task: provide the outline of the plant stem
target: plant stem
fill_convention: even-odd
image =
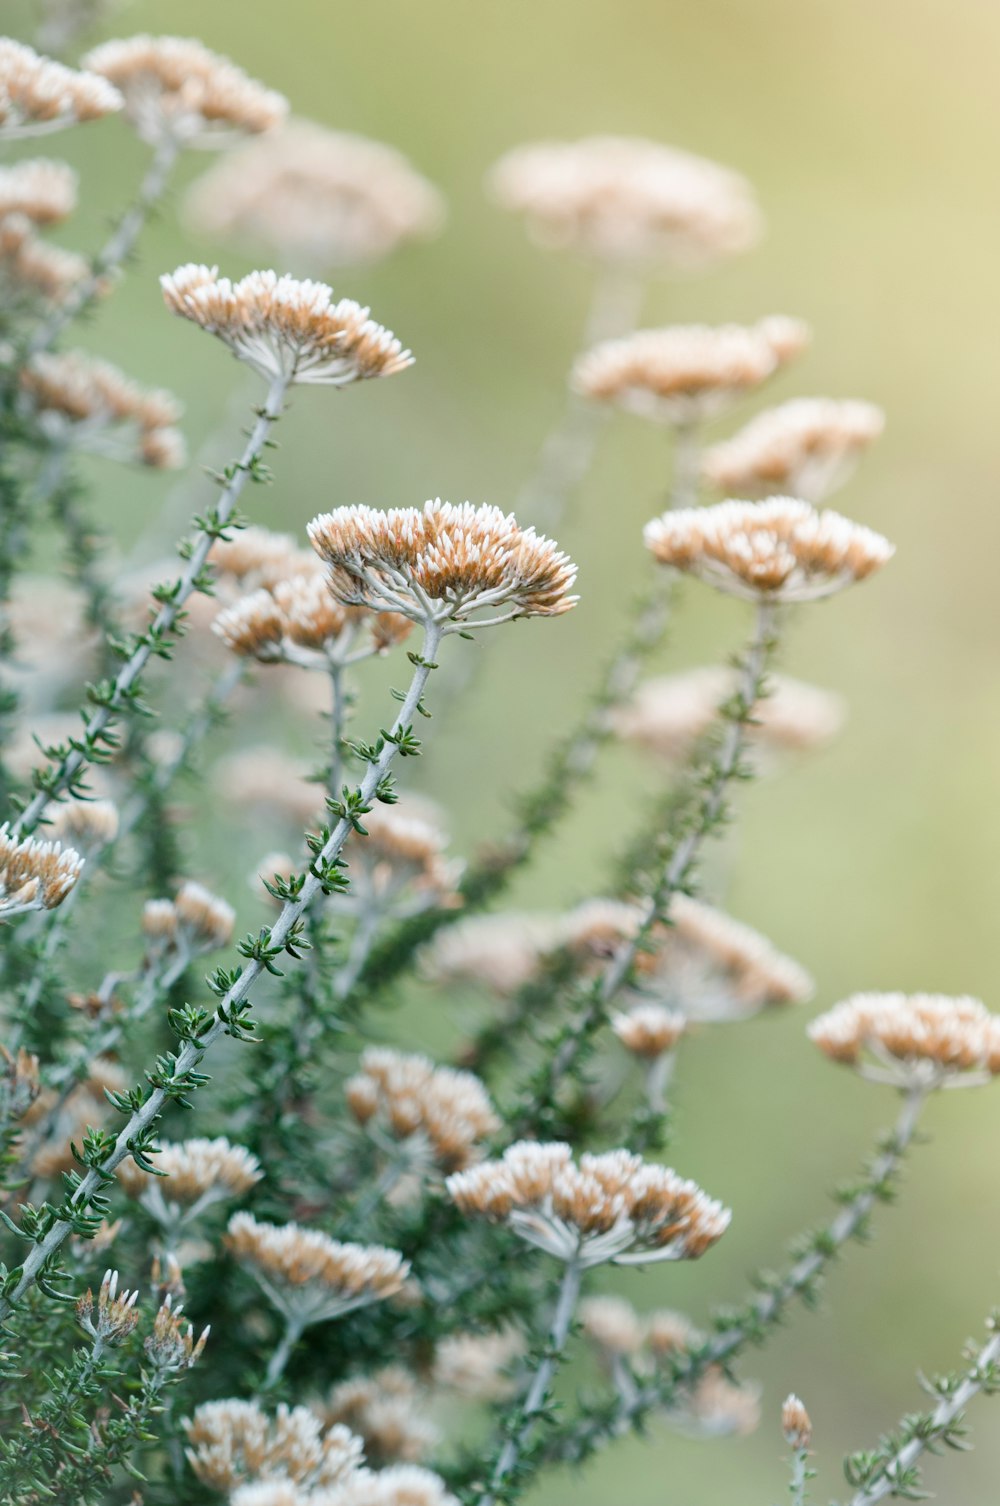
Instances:
[[[551,1385],[565,1348],[580,1292],[581,1270],[576,1260],[566,1264],[559,1290],[556,1308],[544,1354],[535,1372],[525,1399],[519,1410],[519,1421],[507,1438],[498,1457],[487,1488],[475,1498],[480,1506],[493,1506],[504,1483],[519,1464],[522,1452],[531,1435],[536,1417],[545,1407]]]
[[[190,549],[186,569],[157,612],[151,624],[127,658],[108,692],[92,715],[85,717],[86,743],[95,751],[118,711],[133,698],[137,680],[165,638],[175,630],[188,599],[197,588],[216,534],[230,521],[247,482],[262,457],[271,429],[281,416],[288,378],[278,377],[271,384],[265,404],[259,411],[241,458],[233,468],[211,516],[211,528],[203,528]],[[67,745],[54,767],[47,772],[44,787],[39,789],[15,824],[14,833],[21,837],[35,829],[52,800],[65,793],[94,756],[83,748]]]
[[[282,1338],[272,1354],[269,1362],[261,1391],[266,1393],[274,1387],[283,1374],[295,1345],[304,1331],[304,1325],[301,1320],[288,1317]]]
[[[90,1167],[68,1199],[67,1213],[86,1210],[94,1193],[106,1185],[117,1166],[131,1153],[131,1145],[154,1125],[169,1097],[191,1092],[198,1084],[190,1078],[220,1035],[233,1032],[234,1010],[246,1001],[265,968],[265,962],[253,956],[221,998],[211,1018],[195,1039],[187,1039],[178,1053],[166,1065],[140,1107],[131,1113],[108,1156],[97,1166]],[[338,857],[354,826],[347,814],[336,822],[304,881],[296,899],[287,901],[267,935],[268,946],[282,948],[297,936],[299,924],[323,886],[319,872]],[[56,1217],[25,1259],[18,1278],[0,1302],[0,1321],[8,1317],[45,1265],[72,1231],[71,1218]],[[441,626],[431,620],[425,625],[423,646],[407,692],[391,730],[394,738],[410,727],[423,696],[441,639]],[[362,804],[369,807],[396,756],[396,742],[386,737],[378,755],[369,763],[358,789]]]

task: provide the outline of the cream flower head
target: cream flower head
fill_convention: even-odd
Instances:
[[[907,1091],[940,1087],[961,1087],[981,1084],[1000,1072],[1000,1017],[989,1012],[979,999],[928,994],[866,993],[853,995],[813,1021],[808,1032],[810,1038],[831,1060],[854,1067],[865,1078]]]
[[[271,271],[255,271],[235,283],[218,275],[218,269],[191,263],[160,279],[165,301],[171,311],[197,324],[223,341],[237,358],[249,365],[267,380],[283,379],[290,383],[346,386],[360,380],[391,375],[412,364],[413,357],[391,333],[369,318],[369,310],[346,298],[334,303],[332,289],[324,283],[300,280]]]
[[[84,59],[85,66],[109,82],[124,99],[125,111],[140,137],[154,146],[170,139],[181,146],[207,148],[224,146],[241,136],[271,130],[286,118],[288,105],[284,97],[250,78],[238,66],[191,38],[138,36],[110,41],[93,49]]]
[[[728,594],[755,601],[768,600],[784,603],[806,602],[829,596],[877,571],[892,557],[895,548],[881,535],[830,510],[819,511],[798,499],[774,497],[760,503],[730,500],[704,509],[678,509],[648,523],[644,532],[645,544],[660,562],[696,576]]]
[[[702,460],[702,477],[719,492],[757,498],[778,492],[796,496],[817,505],[849,478],[863,452],[883,433],[885,419],[881,410],[868,401],[798,398],[761,413],[734,436],[708,450]]]
[[[44,841],[31,837],[20,839],[11,834],[8,822],[0,826],[0,920],[33,910],[54,908],[61,904],[76,883],[84,866],[84,860],[76,851],[57,842]]]
[[[124,101],[118,89],[94,72],[81,72],[39,55],[31,48],[8,37],[0,37],[0,140],[32,136],[102,117],[122,109]]]
[[[570,594],[577,569],[550,539],[520,527],[513,515],[489,505],[451,504],[437,499],[417,508],[378,510],[365,506],[343,507],[314,519],[308,526],[310,541],[328,566],[331,590],[342,603],[398,613],[423,623],[437,622],[446,632],[491,625],[521,617],[558,615],[573,608],[578,598]]]

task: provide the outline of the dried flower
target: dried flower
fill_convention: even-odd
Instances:
[[[357,381],[392,375],[412,364],[412,358],[392,333],[370,319],[368,309],[347,298],[334,303],[332,289],[323,283],[299,280],[270,271],[254,271],[236,283],[218,276],[218,269],[190,263],[160,280],[167,308],[220,338],[235,355],[267,379],[344,387]]]
[[[131,1196],[138,1198],[163,1229],[176,1233],[180,1226],[191,1222],[214,1203],[242,1195],[262,1177],[263,1173],[257,1158],[242,1146],[235,1145],[223,1136],[214,1139],[194,1138],[178,1143],[163,1143],[150,1158],[159,1176],[148,1173],[132,1159],[126,1159],[118,1167],[118,1177]]]
[[[235,912],[231,906],[194,881],[186,881],[179,889],[173,903],[180,941],[192,954],[224,948],[231,943],[235,925]]]
[[[118,808],[113,801],[106,799],[92,800],[69,800],[58,808],[52,822],[52,831],[60,842],[71,844],[85,858],[91,858],[116,841],[119,828]]]
[[[335,1386],[319,1410],[326,1426],[341,1424],[362,1440],[366,1459],[377,1468],[399,1462],[418,1463],[434,1449],[440,1439],[438,1431],[421,1409],[421,1391],[412,1376],[400,1366],[388,1366],[369,1376],[348,1379]]]
[[[237,530],[227,537],[214,540],[208,557],[221,577],[230,577],[246,591],[261,588],[271,591],[278,582],[303,573],[314,562],[310,551],[300,549],[293,535],[278,533],[263,527],[252,525]]]
[[[614,1014],[611,1022],[614,1033],[628,1051],[641,1058],[653,1060],[673,1050],[684,1031],[687,1021],[684,1013],[653,1002],[639,1002],[627,1011]]]
[[[249,1270],[271,1302],[288,1318],[303,1325],[321,1322],[370,1303],[386,1299],[400,1290],[410,1267],[398,1252],[383,1247],[341,1243],[316,1230],[307,1230],[293,1223],[281,1226],[259,1222],[247,1213],[236,1213],[229,1222],[226,1244],[235,1259]]]
[[[210,1327],[206,1327],[195,1341],[193,1325],[188,1324],[185,1329],[181,1306],[174,1306],[172,1295],[168,1292],[157,1312],[152,1333],[144,1340],[144,1349],[149,1363],[159,1372],[168,1374],[182,1372],[193,1367],[203,1352],[210,1333]]]
[[[50,224],[66,218],[76,207],[78,179],[76,172],[67,164],[46,159],[26,160],[0,168],[0,221],[11,215],[21,216],[35,224]]]
[[[720,1367],[711,1367],[701,1376],[683,1406],[669,1413],[672,1421],[686,1431],[702,1437],[712,1437],[750,1434],[758,1427],[760,1419],[760,1387],[751,1383],[733,1383]]]
[[[121,109],[124,102],[118,90],[93,72],[81,72],[39,55],[32,48],[3,36],[0,40],[0,140],[25,137],[100,118]]]
[[[907,1091],[979,1085],[1000,1072],[1000,1018],[987,1010],[981,1001],[967,996],[955,997],[929,994],[865,993],[853,995],[813,1021],[808,1030],[809,1037],[830,1059],[856,1068],[863,1077]]]
[[[408,241],[425,239],[438,231],[445,213],[440,193],[397,151],[378,142],[306,121],[293,122],[225,157],[195,184],[187,200],[188,218],[199,232],[275,249],[284,261],[295,260],[318,269],[339,268],[380,261]]]
[[[436,1346],[432,1374],[434,1384],[443,1389],[453,1391],[472,1400],[485,1401],[501,1400],[513,1393],[516,1384],[509,1372],[513,1362],[523,1355],[525,1348],[524,1338],[516,1329],[506,1328],[495,1332],[485,1333],[460,1332],[444,1336]]]
[[[790,1394],[783,1403],[781,1415],[781,1425],[786,1442],[797,1451],[807,1450],[811,1447],[812,1437],[812,1423],[804,1404],[796,1395]]]
[[[59,303],[88,274],[89,266],[85,258],[65,248],[49,245],[34,234],[31,223],[25,216],[11,214],[0,220],[0,288],[8,313],[31,308],[38,299]]]
[[[616,733],[674,762],[684,761],[718,721],[719,709],[731,699],[736,687],[736,674],[730,669],[721,666],[694,669],[680,674],[653,678],[641,683],[629,703],[614,714],[613,723]],[[747,732],[754,743],[771,751],[806,751],[823,745],[838,733],[844,720],[844,703],[838,695],[784,676],[770,678],[767,695],[754,709],[754,720]]]
[[[864,401],[811,398],[797,398],[758,415],[737,434],[707,451],[702,460],[702,474],[708,483],[725,494],[754,498],[780,493],[796,496],[817,505],[848,479],[862,453],[882,434],[885,417],[879,408]]]
[[[649,1164],[624,1149],[597,1155],[584,1154],[576,1165],[569,1146],[561,1143],[540,1144],[521,1141],[508,1148],[501,1160],[486,1162],[448,1178],[447,1189],[462,1213],[506,1223],[517,1235],[555,1257],[587,1267],[608,1261],[625,1265],[699,1257],[722,1236],[730,1221],[730,1212],[672,1169]]]
[[[732,500],[701,509],[678,509],[648,523],[644,535],[646,545],[661,563],[695,575],[728,594],[755,601],[802,602],[824,598],[877,571],[891,558],[895,548],[881,535],[830,510],[819,511],[796,499],[776,497],[757,503]]]
[[[212,52],[195,39],[139,35],[129,39],[113,40],[98,46],[85,56],[83,65],[110,82],[123,97],[125,112],[141,138],[154,146],[169,140],[184,147],[209,148],[225,146],[238,136],[269,131],[284,121],[289,106],[283,97],[252,79],[228,59]]]
[[[486,988],[501,998],[509,997],[536,976],[545,954],[558,948],[562,936],[560,917],[553,915],[508,913],[469,917],[441,932],[422,954],[421,967],[430,980],[446,986],[461,982],[470,982]]]
[[[155,468],[174,468],[182,464],[186,454],[183,437],[175,427],[182,408],[169,392],[141,387],[113,365],[78,351],[61,354],[42,352],[33,356],[20,373],[23,398],[38,420],[42,432],[54,446],[68,445],[117,460],[136,462]]]
[[[76,1304],[77,1317],[82,1326],[95,1340],[98,1346],[121,1344],[135,1328],[140,1316],[136,1308],[138,1290],[118,1292],[118,1271],[107,1270],[105,1274],[98,1295],[96,1311],[92,1292],[89,1288]]]
[[[685,1315],[668,1309],[660,1309],[649,1314],[646,1319],[645,1342],[655,1361],[661,1361],[689,1351],[704,1341],[704,1337]]]
[[[447,837],[428,802],[412,810],[413,801],[396,805],[374,808],[365,818],[366,836],[351,836],[345,849],[352,888],[333,906],[351,913],[402,916],[414,914],[430,906],[447,907],[456,903],[455,887],[462,865],[446,858]]]
[[[308,572],[273,581],[273,586],[240,597],[216,617],[212,628],[232,652],[265,664],[286,663],[327,671],[335,664],[352,664],[372,654],[383,652],[409,635],[413,623],[397,614],[370,612],[362,608],[344,606],[331,594],[319,561],[311,555]]]
[[[760,235],[761,222],[750,185],[741,175],[694,155],[646,140],[608,136],[587,138],[573,143],[542,143],[518,148],[505,155],[493,170],[490,181],[494,195],[503,207],[524,215],[533,238],[546,247],[573,249],[601,261],[635,263],[668,269],[699,267],[750,248]]]
[[[349,1106],[358,1122],[402,1144],[408,1161],[417,1167],[432,1166],[445,1174],[466,1168],[482,1156],[481,1142],[498,1132],[501,1125],[482,1082],[472,1073],[437,1066],[425,1056],[400,1053],[389,1048],[370,1047],[362,1054],[360,1072],[347,1081],[345,1092]]]
[[[576,575],[575,565],[548,539],[518,525],[516,520],[493,506],[443,503],[438,499],[417,508],[392,509],[385,512],[363,506],[343,507],[314,519],[307,527],[311,543],[329,567],[331,590],[342,603],[398,613],[420,622],[439,622],[446,632],[494,624],[523,616],[556,616],[575,606],[577,598],[569,594]],[[484,620],[471,614],[500,608],[499,614]]]
[[[586,1299],[580,1304],[579,1315],[584,1335],[610,1359],[635,1355],[642,1346],[644,1335],[643,1325],[632,1304],[625,1299],[614,1295],[598,1295]]]
[[[83,867],[83,859],[77,852],[56,842],[42,841],[32,837],[18,841],[10,832],[9,824],[5,822],[0,828],[0,920],[31,910],[56,908],[64,899],[77,882]]]
[[[304,1406],[279,1406],[272,1419],[253,1401],[229,1399],[204,1403],[183,1424],[188,1439],[187,1458],[200,1481],[216,1490],[230,1492],[247,1481],[289,1480],[305,1487],[331,1486],[351,1476],[363,1461],[362,1442],[343,1426],[325,1427],[316,1413]]]

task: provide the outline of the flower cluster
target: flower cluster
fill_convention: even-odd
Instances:
[[[89,1288],[76,1304],[77,1317],[81,1325],[99,1344],[122,1344],[135,1328],[140,1316],[136,1308],[138,1290],[118,1292],[118,1271],[108,1270],[104,1276],[95,1306],[93,1292]]]
[[[417,913],[430,905],[449,907],[459,903],[455,887],[462,865],[446,858],[447,838],[435,811],[425,802],[410,802],[374,808],[365,817],[365,836],[353,835],[345,848],[351,879],[350,889],[332,904],[348,913],[380,917],[390,915],[397,917]]]
[[[242,1195],[260,1180],[263,1173],[257,1158],[243,1147],[233,1144],[223,1136],[211,1139],[197,1137],[174,1144],[163,1142],[150,1159],[155,1168],[155,1175],[146,1171],[130,1158],[123,1161],[118,1168],[118,1177],[130,1195],[139,1198],[163,1227],[174,1227],[184,1216],[188,1220],[215,1202]]]
[[[578,359],[571,379],[576,392],[593,401],[613,404],[639,416],[679,427],[695,425],[718,415],[740,398],[752,392],[804,348],[808,340],[808,329],[798,321],[776,316],[752,326],[676,326],[641,331],[599,344]]]
[[[71,447],[119,460],[136,461],[154,468],[176,468],[183,464],[186,452],[183,437],[176,426],[182,410],[174,396],[162,390],[143,388],[110,363],[91,357],[81,351],[62,354],[38,353],[22,368],[21,387],[25,402],[38,421],[40,431],[54,448]]]
[[[649,1164],[625,1150],[583,1155],[576,1164],[568,1144],[519,1142],[508,1148],[501,1160],[487,1161],[448,1178],[447,1189],[462,1213],[505,1223],[521,1238],[561,1260],[586,1268],[607,1262],[623,1265],[698,1258],[720,1238],[730,1223],[730,1211],[670,1168]]]
[[[411,1373],[400,1366],[388,1366],[372,1374],[351,1378],[336,1385],[322,1404],[322,1416],[326,1426],[343,1425],[362,1440],[366,1459],[377,1468],[396,1463],[419,1463],[428,1456],[439,1440],[439,1433],[422,1408],[422,1390]]]
[[[48,244],[34,234],[32,223],[24,214],[9,214],[0,219],[0,288],[8,313],[33,306],[37,302],[58,304],[89,273],[87,260],[74,251]],[[101,292],[105,287],[101,283],[96,291]]]
[[[514,516],[490,505],[452,504],[438,499],[417,507],[380,511],[364,506],[343,507],[314,519],[307,528],[312,545],[328,566],[331,590],[345,604],[396,612],[422,623],[437,622],[447,631],[490,625],[518,617],[558,615],[572,608],[578,599],[570,594],[577,573],[574,565],[550,540],[518,525]],[[496,614],[486,619],[473,615],[488,610]]]
[[[157,1311],[152,1332],[144,1341],[144,1350],[148,1361],[154,1370],[164,1375],[176,1374],[192,1368],[201,1357],[210,1334],[210,1326],[206,1326],[196,1340],[193,1325],[186,1322],[181,1307],[174,1304],[172,1293],[168,1292]]]
[[[944,1087],[959,1087],[983,1083],[1000,1072],[1000,1017],[990,1013],[978,999],[927,994],[865,993],[852,996],[811,1022],[808,1036],[830,1059],[856,1068],[865,1078],[907,1091]]]
[[[195,185],[187,201],[188,218],[199,231],[275,249],[283,256],[323,270],[378,262],[409,241],[425,239],[439,229],[444,213],[441,195],[398,151],[377,142],[306,121],[294,121],[225,157]]]
[[[57,842],[46,841],[31,837],[19,840],[12,834],[8,822],[0,826],[0,920],[31,910],[53,909],[62,903],[79,878],[83,867],[83,859],[76,851]]]
[[[726,495],[752,498],[785,493],[817,504],[846,482],[864,451],[881,435],[885,416],[875,405],[858,400],[796,398],[757,416],[736,435],[708,450],[702,460],[702,475],[709,484]]]
[[[280,1405],[270,1418],[256,1402],[230,1399],[203,1403],[184,1424],[188,1442],[187,1457],[199,1480],[216,1490],[230,1492],[246,1482],[279,1479],[310,1488],[332,1486],[351,1475],[363,1463],[362,1441],[341,1425],[324,1427],[316,1413],[306,1407]]]
[[[156,146],[167,139],[183,146],[210,148],[227,144],[236,136],[270,131],[284,120],[289,106],[283,97],[252,79],[227,59],[210,51],[194,38],[140,36],[103,43],[85,56],[83,65],[108,82],[123,99],[125,111],[141,138]]]
[[[240,359],[269,381],[345,386],[361,380],[393,375],[412,364],[412,356],[393,335],[369,317],[370,311],[349,298],[334,302],[332,289],[325,284],[262,271],[253,272],[236,282],[218,275],[218,269],[190,263],[160,278],[165,301],[169,309],[218,337]]]
[[[46,159],[25,160],[9,166],[0,167],[0,221],[12,215],[22,216],[34,224],[50,224],[66,218],[76,207],[78,178],[76,172],[66,164]]]
[[[337,1242],[318,1230],[309,1230],[292,1223],[281,1226],[257,1221],[249,1213],[236,1213],[229,1222],[226,1243],[231,1255],[253,1275],[267,1296],[278,1310],[302,1325],[320,1322],[376,1301],[382,1301],[400,1291],[410,1268],[399,1252],[381,1247]]]
[[[236,600],[216,617],[212,628],[233,653],[266,664],[296,664],[303,668],[328,670],[334,664],[352,664],[372,654],[384,653],[404,639],[412,629],[411,621],[396,613],[367,611],[342,605],[331,592],[318,561],[310,555],[300,573],[275,579],[269,588],[262,587]]]
[[[690,153],[642,139],[601,136],[570,143],[546,142],[517,148],[504,156],[491,173],[491,189],[502,207],[525,216],[531,234],[541,245],[574,250],[599,261],[685,269],[704,265],[748,249],[758,238],[762,222],[749,184],[741,175]]]
[[[333,1487],[303,1487],[280,1477],[239,1487],[231,1497],[231,1506],[457,1506],[456,1498],[449,1494],[441,1477],[416,1464],[399,1464],[377,1471],[358,1468]]]
[[[730,500],[707,508],[670,511],[646,525],[644,542],[659,562],[696,576],[728,594],[755,601],[765,599],[783,603],[805,602],[829,596],[869,576],[887,564],[895,549],[882,535],[831,510],[818,511],[799,499],[773,497],[760,503]]]
[[[123,99],[117,88],[94,72],[81,72],[39,55],[31,48],[8,37],[0,37],[0,140],[36,135],[73,124],[99,119],[122,108]]]
[[[195,881],[184,881],[172,901],[164,899],[148,901],[143,910],[142,928],[154,956],[170,948],[187,957],[227,946],[232,938],[235,922],[235,912],[231,906]]]
[[[400,1053],[389,1048],[370,1047],[362,1054],[360,1071],[348,1081],[345,1092],[352,1115],[367,1129],[402,1145],[408,1164],[418,1168],[427,1164],[445,1173],[461,1170],[481,1158],[482,1142],[498,1132],[501,1125],[483,1084],[472,1073],[436,1066],[425,1056]]]
[[[114,843],[119,833],[120,818],[117,806],[112,799],[92,799],[84,800],[70,799],[58,808],[50,825],[54,836],[65,846],[71,846],[87,860],[92,858]]]

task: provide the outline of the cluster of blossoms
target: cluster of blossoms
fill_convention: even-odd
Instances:
[[[485,1162],[448,1178],[447,1190],[462,1213],[505,1224],[522,1239],[561,1260],[585,1268],[608,1262],[623,1265],[698,1258],[720,1238],[730,1224],[730,1211],[668,1167],[652,1165],[623,1149],[597,1155],[585,1154],[575,1163],[569,1144],[520,1142],[509,1147],[500,1160]]]
[[[378,1468],[395,1463],[419,1463],[429,1455],[439,1441],[439,1432],[424,1410],[426,1399],[423,1388],[407,1369],[395,1365],[385,1367],[370,1375],[352,1377],[334,1386],[320,1408],[325,1426],[343,1425],[363,1441],[366,1460]]]
[[[105,1274],[95,1303],[92,1291],[88,1289],[76,1304],[76,1314],[81,1326],[101,1345],[123,1343],[137,1325],[140,1315],[136,1308],[138,1290],[118,1292],[118,1271],[108,1270]]]
[[[149,1173],[131,1159],[123,1160],[118,1169],[118,1177],[128,1193],[139,1200],[165,1231],[175,1232],[183,1225],[191,1223],[207,1208],[217,1202],[241,1196],[259,1181],[263,1173],[257,1158],[243,1147],[231,1143],[224,1136],[213,1139],[195,1138],[174,1144],[163,1142],[150,1159],[156,1174]]]
[[[490,625],[519,617],[559,615],[575,606],[577,598],[570,594],[576,575],[575,565],[550,540],[518,525],[515,517],[489,505],[456,504],[429,500],[422,509],[407,508],[382,511],[360,506],[341,508],[313,519],[308,530],[313,547],[328,566],[331,591],[343,604],[399,613],[423,624],[437,623],[445,632]],[[487,611],[497,614],[485,619],[474,614]]]
[[[306,1407],[280,1405],[271,1418],[255,1402],[231,1399],[202,1404],[184,1424],[188,1442],[187,1457],[198,1479],[215,1490],[231,1492],[245,1483],[275,1479],[308,1488],[333,1486],[358,1469],[363,1461],[362,1441],[341,1424],[324,1427],[316,1413]]]
[[[112,364],[78,351],[64,354],[38,353],[21,370],[21,388],[24,402],[38,423],[39,431],[54,449],[73,448],[125,461],[135,461],[154,468],[177,468],[183,464],[187,453],[182,435],[176,426],[182,411],[179,403],[169,392],[141,387]]]
[[[88,274],[88,264],[85,258],[75,252],[46,243],[36,235],[31,221],[22,214],[9,214],[0,219],[0,288],[7,313],[25,307],[30,307],[38,301],[57,304]]]
[[[370,311],[349,298],[334,302],[332,289],[324,283],[300,280],[270,271],[254,271],[235,283],[218,275],[218,269],[191,263],[160,279],[167,308],[219,338],[240,359],[270,382],[319,384],[340,387],[362,380],[393,375],[412,364],[412,356],[391,333],[370,318]]]
[[[730,500],[710,507],[678,509],[648,523],[644,532],[646,545],[660,563],[696,576],[728,594],[755,601],[793,603],[821,599],[866,578],[884,566],[894,553],[894,547],[882,535],[831,510],[818,511],[798,498],[773,497],[759,503]]]
[[[729,668],[712,666],[643,681],[628,703],[612,715],[615,733],[676,764],[689,757],[698,743],[718,725],[719,710],[736,692],[737,675]],[[770,678],[767,697],[754,709],[754,720],[746,734],[756,747],[768,753],[808,751],[823,746],[841,730],[845,714],[844,702],[836,694],[778,674]]]
[[[119,810],[112,799],[94,799],[82,800],[70,799],[60,806],[52,818],[51,829],[55,837],[65,846],[71,846],[88,861],[113,844],[118,835],[120,823]]]
[[[54,223],[65,219],[76,208],[78,179],[76,172],[67,164],[46,159],[30,159],[0,168],[0,222],[12,215],[21,216],[37,225]]]
[[[338,1242],[317,1230],[304,1229],[293,1223],[280,1226],[257,1221],[249,1213],[236,1213],[230,1221],[225,1242],[232,1256],[252,1274],[270,1301],[286,1317],[303,1326],[324,1321],[373,1302],[385,1300],[401,1291],[410,1267],[398,1252],[382,1247]]]
[[[597,345],[577,360],[571,381],[578,394],[595,402],[610,403],[638,416],[678,427],[689,427],[719,415],[739,399],[751,393],[805,348],[810,334],[800,321],[775,315],[752,326],[676,326],[642,331]]]
[[[190,38],[138,36],[107,42],[90,51],[83,60],[85,66],[113,87],[113,92],[124,101],[124,110],[140,137],[156,147],[166,140],[186,147],[211,148],[228,144],[235,136],[265,132],[281,124],[289,110],[285,98],[248,77],[239,67]]]
[[[702,459],[702,475],[708,484],[726,495],[751,498],[779,494],[793,495],[817,505],[848,480],[862,454],[884,431],[884,414],[874,405],[863,401],[799,397],[758,415],[733,437],[709,449]]]
[[[352,1115],[370,1132],[401,1146],[407,1163],[416,1168],[433,1168],[445,1173],[458,1171],[481,1159],[483,1141],[498,1133],[501,1125],[484,1086],[472,1073],[436,1066],[425,1056],[400,1053],[389,1048],[371,1047],[362,1054],[360,1071],[347,1082],[345,1092]]]
[[[81,72],[39,55],[31,48],[8,37],[0,37],[0,139],[11,139],[36,135],[74,124],[98,119],[123,108],[123,99],[117,88],[94,72]]]
[[[276,249],[284,257],[301,260],[322,270],[368,264],[383,259],[403,244],[432,236],[444,218],[443,200],[437,190],[396,150],[359,136],[298,119],[223,158],[194,187],[187,201],[188,220],[201,232]]]
[[[19,840],[11,831],[8,822],[0,826],[0,919],[8,919],[27,911],[54,908],[61,904],[79,879],[83,866],[83,859],[78,852],[59,843],[30,837]]]
[[[345,849],[352,882],[347,893],[332,900],[332,907],[353,915],[375,919],[416,914],[430,906],[450,908],[460,903],[455,887],[461,872],[461,862],[446,858],[447,839],[436,810],[427,802],[407,801],[391,806],[374,807],[365,817],[366,836],[352,835]]]
[[[240,1486],[231,1497],[231,1506],[457,1506],[456,1498],[449,1493],[440,1477],[419,1465],[399,1464],[377,1471],[360,1468],[350,1473],[339,1483],[331,1487],[301,1487],[285,1478]]]
[[[231,942],[235,924],[235,912],[231,906],[195,881],[185,881],[179,888],[173,900],[162,899],[148,901],[143,909],[142,927],[151,956],[159,957],[169,950],[186,958],[225,947]]]
[[[830,1059],[856,1068],[865,1078],[910,1092],[940,1087],[959,1087],[981,1084],[1000,1072],[1000,1017],[990,1013],[977,998],[921,994],[865,993],[852,996],[811,1022],[809,1037]]]
[[[692,154],[642,139],[600,136],[569,143],[544,142],[511,150],[493,169],[489,184],[502,207],[524,216],[533,237],[543,246],[571,249],[598,261],[667,269],[699,267],[748,249],[758,238],[762,222],[749,183],[738,174]]]

